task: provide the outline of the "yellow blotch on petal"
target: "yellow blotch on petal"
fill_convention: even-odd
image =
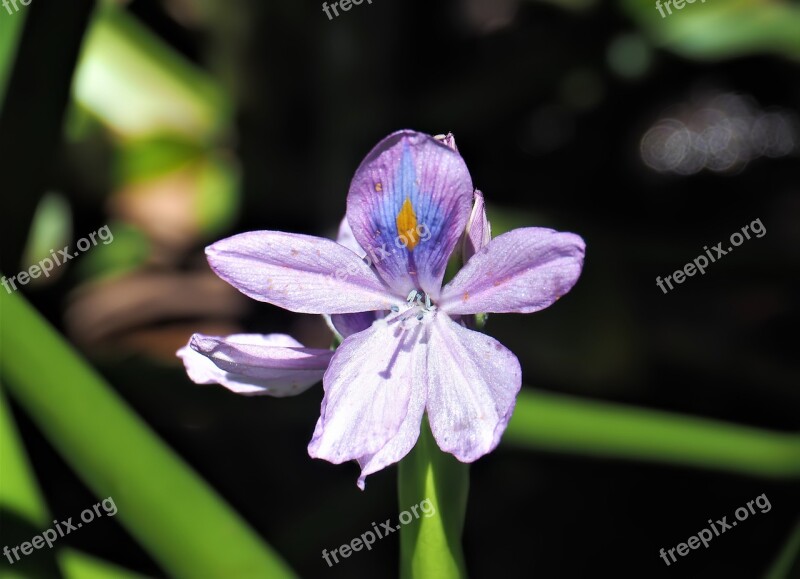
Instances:
[[[412,203],[407,197],[402,207],[396,218],[396,223],[398,235],[406,239],[406,247],[409,251],[413,251],[419,241],[419,235],[417,231],[417,218]]]

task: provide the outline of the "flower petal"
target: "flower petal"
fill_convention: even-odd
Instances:
[[[393,298],[381,279],[366,263],[350,250],[331,240],[317,237],[274,231],[257,231],[237,235],[222,240],[206,248],[208,262],[217,275],[253,299],[270,303],[291,311],[303,313],[349,313],[390,309],[391,305],[402,304],[403,300]]]
[[[380,312],[361,312],[363,313],[345,314],[335,314],[328,316],[324,316],[329,328],[343,340],[351,335],[369,328],[375,320],[380,318]]]
[[[578,235],[541,228],[525,228],[511,231],[496,238],[470,259],[449,284],[443,288],[439,307],[450,314],[501,313],[507,312],[528,313],[544,309],[570,290],[576,282],[582,270],[585,247],[584,241]]]
[[[370,311],[350,314],[342,314],[324,315],[325,320],[330,329],[342,340],[351,335],[367,328],[378,318],[378,312]],[[366,253],[356,240],[345,216],[340,223],[336,242],[348,248],[362,258],[366,257]]]
[[[517,394],[521,387],[521,369],[518,359],[498,341],[484,334],[464,328],[441,312],[436,317],[429,341],[427,412],[433,436],[442,450],[451,453],[462,462],[471,462],[494,449],[499,442],[513,411]]]
[[[281,397],[297,395],[321,380],[333,354],[330,350],[308,349],[288,335],[278,334],[263,335],[255,334],[235,334],[225,338],[194,334],[188,345],[178,351],[177,355],[182,358],[189,377],[198,384],[218,383],[239,394],[261,394]]]
[[[338,230],[336,242],[354,252],[362,259],[366,256],[366,252],[358,243],[355,238],[346,216],[344,217],[341,222]]]
[[[462,250],[462,256],[463,262],[467,262],[472,256],[488,244],[491,240],[491,227],[486,214],[484,198],[481,192],[477,190],[474,193],[474,200],[472,212],[468,221],[466,228]]]
[[[358,462],[362,469],[356,485],[363,491],[365,487],[365,480],[367,476],[401,460],[413,449],[419,437],[421,423],[425,408],[427,388],[426,383],[422,380],[418,380],[412,383],[412,391],[407,414],[396,434],[387,442],[385,446],[375,453],[358,458]]]
[[[413,289],[421,289],[437,299],[448,260],[465,227],[470,212],[473,189],[471,178],[463,160],[457,152],[426,134],[410,131],[400,131],[384,139],[370,152],[358,168],[351,185],[347,203],[347,218],[357,241],[367,252],[383,279],[399,295],[405,296]]]
[[[322,404],[321,414],[308,449],[310,456],[324,459],[336,464],[377,453],[396,435],[408,412],[414,382],[424,382],[425,347],[417,342],[423,326],[405,332],[399,325],[390,325],[384,320],[378,320],[368,329],[350,336],[338,348],[323,379],[325,394]]]

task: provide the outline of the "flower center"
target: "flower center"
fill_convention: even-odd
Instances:
[[[423,323],[428,315],[436,311],[436,307],[432,302],[428,294],[418,290],[412,290],[408,295],[405,307],[392,306],[392,310],[393,314],[387,315],[386,322],[390,324],[394,323],[398,323],[404,328],[413,323]]]

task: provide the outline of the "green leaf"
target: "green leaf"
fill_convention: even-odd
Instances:
[[[60,335],[56,333],[20,295],[0,292],[0,353],[0,373],[10,392],[62,456],[98,497],[112,497],[119,510],[115,517],[171,576],[188,578],[273,577],[294,577],[293,573],[276,553],[178,456],[157,437],[143,420],[130,410],[124,402]]]
[[[401,554],[400,577],[404,579],[454,579],[467,577],[461,542],[469,485],[469,467],[439,449],[431,433],[427,418],[423,418],[419,441],[410,454],[400,462],[398,470],[399,509],[406,510],[427,500],[432,504],[436,514],[429,517],[423,516],[400,528],[400,544]]]
[[[194,141],[175,135],[166,134],[134,140],[119,148],[118,157],[115,164],[115,180],[121,184],[137,183],[164,176],[199,160],[206,152],[205,148]]]
[[[94,279],[119,275],[135,270],[145,264],[151,252],[151,246],[150,239],[140,229],[125,222],[119,221],[108,225],[109,229],[113,235],[113,242],[100,244],[96,251],[91,251],[83,254],[76,267],[80,275],[85,279]]]
[[[49,192],[44,195],[37,206],[22,261],[23,267],[27,264],[34,264],[45,258],[50,258],[52,249],[58,250],[69,244],[72,240],[72,213],[69,203],[61,193]],[[39,277],[31,281],[44,283],[49,277]]]
[[[519,395],[514,413],[502,441],[531,449],[656,462],[772,478],[800,478],[800,435],[787,434],[690,416],[590,400],[524,389]]]
[[[17,430],[1,385],[0,386],[0,474],[0,512],[14,513],[38,529],[45,529],[49,527],[51,519],[40,492],[38,484],[28,461],[22,441]],[[59,567],[65,579],[105,579],[109,577],[117,579],[146,579],[145,577],[76,550],[67,548],[58,550],[56,556]],[[31,572],[30,566],[20,569],[18,562],[16,570],[0,569],[0,578],[5,579],[22,578]],[[54,569],[43,570],[40,566],[39,571],[54,573]]]
[[[779,54],[796,59],[800,58],[800,7],[790,2],[770,2],[762,0],[730,0],[687,3],[679,10],[672,7],[672,14],[668,14],[662,0],[663,18],[654,3],[640,0],[621,0],[623,9],[658,43],[669,50],[690,58],[716,60],[755,54]]]
[[[109,3],[98,9],[89,31],[75,76],[74,90],[76,101],[114,131],[121,139],[141,138],[170,133],[190,139],[204,139],[218,135],[228,123],[231,113],[231,106],[224,94],[212,79],[173,50],[123,9]]]
[[[240,207],[240,178],[237,166],[229,159],[221,155],[210,154],[199,166],[197,216],[200,227],[204,234],[208,236],[221,233],[229,228],[234,222]]]
[[[73,549],[62,549],[58,555],[59,565],[66,579],[147,579],[147,577]]]
[[[798,519],[792,532],[780,552],[778,557],[765,576],[765,579],[788,579],[800,576],[800,519]]]
[[[42,499],[38,486],[27,458],[26,453],[3,392],[0,387],[0,472],[2,476],[0,480],[0,511],[12,512],[34,524],[43,525],[49,522],[47,510]]]
[[[16,59],[17,50],[26,19],[27,11],[23,10],[10,15],[5,12],[0,13],[0,113],[2,111],[6,87]]]

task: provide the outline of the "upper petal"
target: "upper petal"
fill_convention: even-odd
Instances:
[[[281,397],[299,394],[321,380],[333,354],[330,350],[308,349],[288,335],[278,334],[263,335],[255,334],[235,334],[225,338],[194,334],[186,347],[176,353],[182,359],[189,377],[198,384],[218,383],[237,393],[244,394],[261,394]]]
[[[525,228],[513,230],[497,237],[468,261],[451,282],[443,288],[439,307],[451,314],[500,313],[509,312],[528,313],[544,309],[570,290],[576,282],[582,270],[585,247],[584,241],[578,235],[542,228]]]
[[[385,320],[378,320],[370,328],[347,337],[336,351],[323,380],[324,394],[320,417],[308,449],[310,456],[324,459],[337,464],[376,453],[394,437],[407,416],[413,384],[424,381],[424,348],[417,343],[422,326],[415,330],[405,331],[398,325],[388,325]]]
[[[239,234],[222,240],[206,248],[208,262],[217,275],[253,299],[270,303],[291,311],[305,313],[348,313],[387,309],[403,302],[392,296],[378,275],[355,253],[332,240],[311,236],[274,231],[259,231]]]
[[[491,451],[497,446],[511,416],[521,384],[521,369],[517,357],[496,340],[484,334],[464,328],[441,312],[436,316],[428,350],[428,380],[427,411],[432,433],[441,449],[452,454],[462,462],[470,462]]]
[[[412,131],[400,131],[384,139],[367,156],[358,168],[351,184],[347,204],[347,219],[360,246],[364,248],[385,281],[399,295],[406,296],[411,289],[421,289],[437,299],[448,260],[463,231],[470,212],[473,189],[472,182],[465,163],[457,152],[428,135]]]

